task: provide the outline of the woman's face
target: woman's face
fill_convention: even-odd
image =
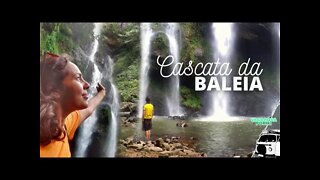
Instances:
[[[89,84],[83,79],[82,74],[79,69],[74,63],[70,62],[66,65],[66,71],[68,72],[66,76],[63,81],[64,88],[62,97],[62,101],[64,108],[66,108],[71,111],[77,110],[84,109],[88,107],[88,101],[87,103],[88,97],[88,93],[87,91],[89,87]]]

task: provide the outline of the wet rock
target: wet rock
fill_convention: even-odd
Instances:
[[[164,142],[165,141],[161,138],[159,138],[155,141],[155,143],[156,141],[155,146],[159,147],[162,147]]]
[[[169,158],[169,155],[167,154],[159,154],[159,156],[157,157],[162,158]],[[161,153],[161,152],[160,151],[160,153]]]
[[[188,124],[186,122],[182,121],[181,121],[177,123],[176,122],[176,126],[181,127],[188,127]]]
[[[162,145],[162,148],[166,149],[164,150],[169,150],[170,148],[170,147],[169,143],[164,142]]]
[[[128,145],[127,148],[134,148],[139,150],[143,148],[143,145],[141,144],[131,144],[133,145]]]
[[[198,152],[194,149],[189,146],[194,146],[187,143],[193,143],[189,139],[184,140],[179,137],[170,137],[166,136],[163,138],[159,138],[154,141],[150,141],[145,142],[140,140],[136,142],[132,142],[134,141],[132,137],[127,138],[124,140],[120,140],[119,146],[120,153],[119,151],[120,157],[157,157],[161,158],[176,157],[204,157],[208,156],[204,153]]]
[[[170,143],[170,139],[169,138],[165,138],[165,140],[164,140],[166,143]]]
[[[127,145],[128,144],[132,144],[133,142],[133,137],[129,137],[125,139]]]
[[[119,112],[119,116],[122,117],[128,117],[130,114],[130,112]]]
[[[147,144],[143,141],[138,141],[137,144],[142,144],[143,146]]]
[[[149,147],[148,150],[151,151],[159,152],[163,151],[163,149],[159,147]]]
[[[173,143],[172,145],[175,149],[179,148],[182,148],[183,147],[181,143]]]
[[[127,114],[131,114],[129,113],[134,109],[135,105],[134,104],[136,103],[128,102],[122,102],[120,106],[120,112],[130,112]]]
[[[174,153],[171,151],[163,151],[159,153],[163,155],[165,154],[168,155]]]

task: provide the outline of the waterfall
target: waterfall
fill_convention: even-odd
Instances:
[[[85,153],[88,146],[90,142],[93,129],[94,126],[97,120],[96,111],[94,111],[91,116],[88,117],[81,126],[83,126],[78,130],[80,130],[79,143],[78,147],[76,148],[75,155],[77,157],[86,157]],[[94,60],[96,52],[97,52],[99,43],[98,42],[98,38],[97,38],[100,34],[102,24],[98,23],[94,23],[94,27],[93,31],[95,39],[93,43],[93,46],[92,51],[89,57],[89,60],[94,63],[93,77],[92,81],[90,85],[91,85],[88,92],[89,94],[89,99],[97,93],[96,87],[97,83],[101,81],[102,77],[100,72]]]
[[[108,56],[107,67],[107,74],[103,77],[106,77],[110,83],[110,88],[109,92],[107,92],[108,101],[107,102],[110,107],[111,115],[111,121],[109,127],[107,131],[108,135],[106,148],[106,157],[115,157],[117,146],[117,138],[118,124],[119,104],[118,90],[114,84],[113,77],[113,71],[114,63],[110,56]]]
[[[273,24],[273,28],[274,50],[276,55],[277,65],[276,67],[279,67],[276,70],[277,75],[278,73],[277,80],[278,78],[278,83],[277,85],[280,90],[280,23],[275,23]],[[280,93],[279,91],[279,96],[276,96],[274,99],[272,106],[273,111],[271,115],[272,116],[274,115],[275,111],[280,104]]]
[[[165,29],[165,31],[152,32],[151,23],[141,23],[140,27],[141,47],[141,56],[140,75],[139,82],[140,80],[139,94],[138,117],[142,117],[143,107],[148,90],[149,84],[149,79],[148,75],[150,67],[150,54],[152,37],[156,34],[162,32],[167,36],[169,43],[169,47],[171,55],[173,56],[175,61],[171,66],[171,68],[174,68],[175,64],[179,62],[180,56],[178,40],[180,36],[180,29],[178,23],[167,23],[163,24]],[[169,116],[181,115],[183,112],[180,106],[180,89],[179,76],[172,76],[170,80],[169,88],[169,92],[165,98],[167,107],[167,112]]]
[[[271,115],[272,116],[274,116],[277,109],[280,104],[280,99],[277,103],[276,101],[275,103],[272,109],[273,109]]]
[[[233,24],[231,23],[213,23],[211,27],[214,39],[213,50],[213,60],[216,61],[219,59],[221,63],[227,63],[229,62],[233,44]],[[228,104],[228,100],[229,98],[226,93],[222,91],[216,92],[212,91],[211,94],[211,109],[209,109],[209,115],[214,119],[220,120],[229,118],[228,107],[227,109]],[[217,77],[218,79],[222,77]]]
[[[140,74],[139,81],[140,79],[139,90],[139,98],[138,113],[138,117],[142,117],[143,106],[145,102],[146,94],[148,89],[149,83],[149,79],[148,74],[150,67],[150,52],[151,42],[151,38],[153,34],[150,23],[141,23],[140,27],[141,47],[141,57],[142,59],[140,67]]]
[[[278,32],[279,40],[280,38],[280,23],[275,23],[276,31]]]
[[[141,118],[142,116],[143,106],[145,102],[146,97],[149,84],[149,79],[148,75],[150,67],[150,57],[151,37],[153,36],[153,32],[151,28],[151,23],[141,23],[140,26],[140,34],[141,42],[140,40],[141,46],[141,57],[140,72],[139,83],[140,81],[139,88],[139,96],[138,113],[138,117]],[[138,120],[137,127],[138,135],[141,135],[141,131],[140,127],[142,126],[142,122]]]
[[[179,77],[178,75],[176,76],[172,76],[170,81],[170,85],[169,86],[170,92],[166,99],[167,103],[168,114],[169,116],[173,116],[182,115],[182,111],[180,105],[180,86]],[[180,30],[179,27],[178,23],[167,23],[166,27],[165,32],[169,41],[170,51],[171,55],[173,56],[175,60],[171,66],[171,68],[174,68],[176,64],[180,61],[180,51],[178,42],[178,38],[180,34],[178,31]],[[175,68],[176,72],[179,70]]]

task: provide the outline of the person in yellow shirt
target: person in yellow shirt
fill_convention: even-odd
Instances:
[[[154,108],[152,104],[151,105],[151,100],[148,96],[146,99],[146,103],[143,107],[143,130],[145,131],[145,135],[147,140],[150,140],[151,136],[152,122],[152,120],[154,112]]]
[[[91,115],[103,99],[106,94],[105,88],[99,83],[96,88],[98,93],[88,101],[88,94],[89,84],[83,78],[82,74],[77,66],[71,62],[71,57],[68,55],[57,55],[50,53],[45,53],[44,58],[40,63],[40,157],[71,157],[69,141],[73,139],[74,133],[81,123]]]

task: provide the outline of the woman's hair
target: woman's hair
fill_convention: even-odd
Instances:
[[[61,140],[65,138],[66,134],[66,129],[65,131],[63,120],[57,116],[58,111],[57,104],[60,98],[61,93],[63,90],[63,79],[68,73],[65,68],[68,62],[68,60],[64,57],[51,54],[48,53],[40,63],[40,145],[44,146],[49,144],[53,140]]]

